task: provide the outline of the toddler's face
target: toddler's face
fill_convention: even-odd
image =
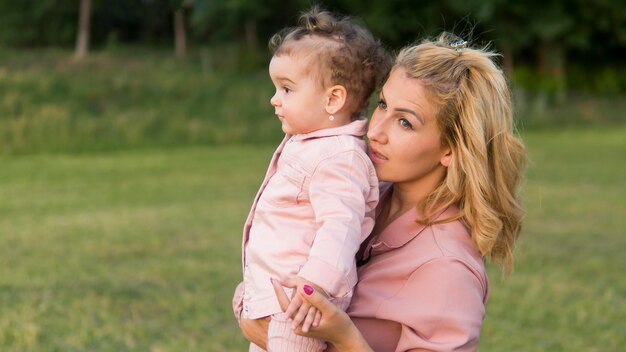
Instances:
[[[300,134],[309,133],[323,128],[329,116],[325,110],[326,98],[325,91],[314,73],[315,68],[311,67],[312,63],[310,59],[297,56],[284,54],[279,56],[273,56],[269,66],[269,73],[276,90],[270,101],[275,108],[275,112],[282,124],[282,131],[288,134]]]

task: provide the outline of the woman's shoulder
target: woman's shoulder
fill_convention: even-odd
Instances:
[[[485,267],[483,259],[476,245],[472,240],[470,230],[462,219],[458,219],[449,222],[434,224],[430,226],[430,235],[428,239],[437,250],[433,252],[433,260],[450,261],[457,261],[462,263],[473,271],[481,276],[485,276]]]
[[[485,264],[481,255],[471,238],[469,229],[462,220],[458,219],[449,222],[433,224],[425,228],[423,233],[416,237],[411,247],[419,259],[412,266],[410,278],[407,283],[407,290],[416,285],[420,285],[426,281],[444,287],[454,288],[463,287],[476,287],[481,293],[481,297],[486,297],[488,290],[488,281]]]

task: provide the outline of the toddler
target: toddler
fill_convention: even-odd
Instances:
[[[365,151],[364,137],[367,122],[363,115],[373,90],[382,82],[390,66],[390,57],[367,30],[347,18],[337,19],[329,13],[314,8],[301,16],[298,26],[281,31],[269,40],[273,56],[269,65],[269,73],[276,90],[270,101],[281,124],[285,138],[274,153],[265,178],[255,199],[244,228],[243,243],[243,283],[239,286],[233,302],[237,319],[258,319],[270,317],[267,347],[269,351],[324,351],[324,341],[295,335],[289,322],[279,307],[270,279],[299,276],[300,287],[306,284],[328,295],[335,304],[346,310],[357,279],[354,257],[360,245],[374,227],[373,212],[378,200],[378,185],[375,171]],[[320,314],[313,308],[299,306],[301,310],[312,317]],[[291,304],[301,305],[302,301],[297,294]],[[263,351],[252,343],[249,351]]]

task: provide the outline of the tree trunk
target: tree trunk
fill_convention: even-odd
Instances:
[[[254,49],[258,48],[257,30],[256,21],[251,19],[246,21],[245,26],[246,43],[248,48],[250,49]]]
[[[91,0],[81,0],[78,29],[76,45],[75,52],[75,59],[81,59],[86,56],[88,51],[89,41],[90,24],[91,4]]]
[[[565,58],[564,51],[561,45],[555,41],[543,40],[540,46],[538,65],[539,72],[546,75],[560,80],[564,78],[564,74]]]
[[[184,58],[186,55],[186,35],[184,17],[184,9],[180,8],[174,12],[174,21],[175,43],[175,52],[177,58]]]

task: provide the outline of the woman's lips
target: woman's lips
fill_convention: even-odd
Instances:
[[[371,160],[376,163],[377,162],[382,162],[388,160],[388,158],[384,155],[379,152],[375,149],[370,147],[369,152],[370,153],[368,153]]]

